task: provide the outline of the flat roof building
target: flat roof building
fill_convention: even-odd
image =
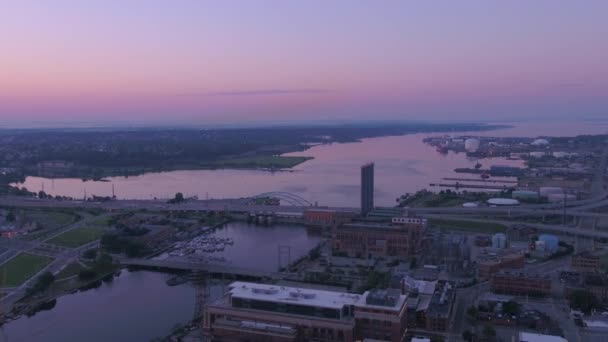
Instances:
[[[332,248],[335,254],[343,254],[349,257],[367,258],[367,259],[379,257],[405,257],[415,255],[421,252],[422,242],[427,225],[426,219],[412,217],[401,217],[393,218],[391,223],[376,223],[360,222],[344,224],[335,228],[332,234]]]
[[[243,282],[233,282],[222,299],[207,306],[203,322],[203,329],[207,335],[217,341],[252,341],[291,342],[308,341],[347,342],[368,337],[391,336],[390,341],[401,341],[406,328],[405,305],[408,296],[388,291],[370,291],[361,295],[348,293]],[[370,331],[374,331],[373,336],[366,335]],[[370,325],[376,328],[370,330]]]

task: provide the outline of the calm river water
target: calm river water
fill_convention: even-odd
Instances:
[[[394,204],[395,198],[407,192],[414,192],[446,177],[462,176],[453,172],[454,168],[474,166],[477,161],[460,154],[440,155],[433,148],[421,142],[423,138],[434,134],[426,133],[365,139],[361,142],[340,144],[317,145],[303,152],[291,153],[286,155],[313,156],[313,159],[299,165],[290,172],[273,172],[257,170],[204,170],[151,173],[133,177],[110,177],[108,182],[83,181],[79,179],[52,179],[29,176],[22,185],[33,191],[43,190],[54,195],[66,195],[79,198],[85,193],[102,196],[111,195],[113,185],[118,198],[131,199],[170,198],[177,192],[201,198],[240,198],[273,191],[283,191],[297,194],[310,201],[329,206],[359,206],[359,166],[370,161],[375,162],[376,204],[386,206]],[[591,133],[608,133],[608,125],[593,123],[518,123],[512,128],[487,132],[476,132],[471,134],[489,136],[558,136]],[[522,162],[495,158],[483,160],[484,168],[496,164],[518,166]]]
[[[170,275],[146,271],[130,272],[124,271],[110,283],[105,283],[99,288],[61,297],[52,310],[40,312],[29,318],[25,317],[4,325],[5,335],[10,342],[53,342],[76,341],[104,342],[109,341],[118,342],[145,341],[168,334],[176,324],[182,324],[192,319],[195,297],[193,288],[189,285],[170,287],[165,284]],[[271,227],[258,226],[235,222],[217,230],[214,235],[220,237],[231,237],[234,241],[234,245],[228,246],[225,251],[213,255],[226,257],[232,265],[256,270],[275,271],[279,268],[278,245],[290,245],[292,261],[305,254],[320,242],[320,235],[309,231],[304,227],[278,224]],[[218,298],[222,291],[219,285],[211,288],[212,298]],[[282,266],[288,261],[284,257]]]

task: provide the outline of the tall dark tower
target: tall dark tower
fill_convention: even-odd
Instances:
[[[372,163],[362,165],[361,170],[361,214],[364,216],[368,214],[374,207],[374,164]]]

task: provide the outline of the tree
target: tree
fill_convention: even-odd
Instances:
[[[46,195],[45,191],[41,191],[43,190],[39,191],[38,196],[40,199],[44,199],[47,198],[47,193]]]
[[[29,295],[44,291],[54,282],[55,278],[55,277],[51,272],[47,271],[46,271],[38,277],[34,285],[30,288],[28,288],[27,292]]]
[[[576,309],[578,309],[588,314],[592,311],[592,309],[596,307],[597,300],[594,294],[589,291],[580,289],[582,290],[576,290],[571,293],[570,298],[570,306]]]
[[[477,318],[478,310],[475,306],[470,306],[467,310],[467,315],[471,316],[473,318]]]
[[[462,337],[463,339],[468,342],[472,342],[474,337],[474,334],[469,330],[465,330],[464,332],[463,330]]]
[[[483,335],[487,338],[492,338],[496,336],[496,332],[495,328],[489,325],[486,325],[483,329]]]
[[[177,192],[179,193],[176,193],[174,199],[176,203],[180,203],[184,201],[184,196],[181,192]]]
[[[6,216],[6,221],[9,222],[15,222],[16,220],[16,216],[14,212],[12,210],[8,212]]]
[[[95,249],[88,249],[90,250],[86,250],[83,254],[83,257],[87,259],[95,259],[97,255],[97,250]]]
[[[521,307],[521,305],[515,301],[509,300],[509,301],[503,304],[503,312],[510,315],[518,315],[520,311]]]

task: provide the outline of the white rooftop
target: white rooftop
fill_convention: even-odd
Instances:
[[[524,332],[520,332],[519,335],[519,341],[522,342],[568,342],[566,339],[559,336],[547,335],[532,333]]]
[[[362,296],[357,294],[302,288],[289,287],[273,285],[244,282],[234,282],[229,286],[231,297],[238,298],[266,301],[280,303],[296,304],[317,307],[335,309],[340,309],[347,305],[355,305]]]
[[[407,290],[417,289],[420,294],[433,294],[437,283],[437,281],[430,281],[418,280],[413,278],[409,276],[405,276],[403,279],[403,283]]]
[[[430,338],[422,337],[413,337],[411,340],[411,342],[429,342],[431,341]]]

